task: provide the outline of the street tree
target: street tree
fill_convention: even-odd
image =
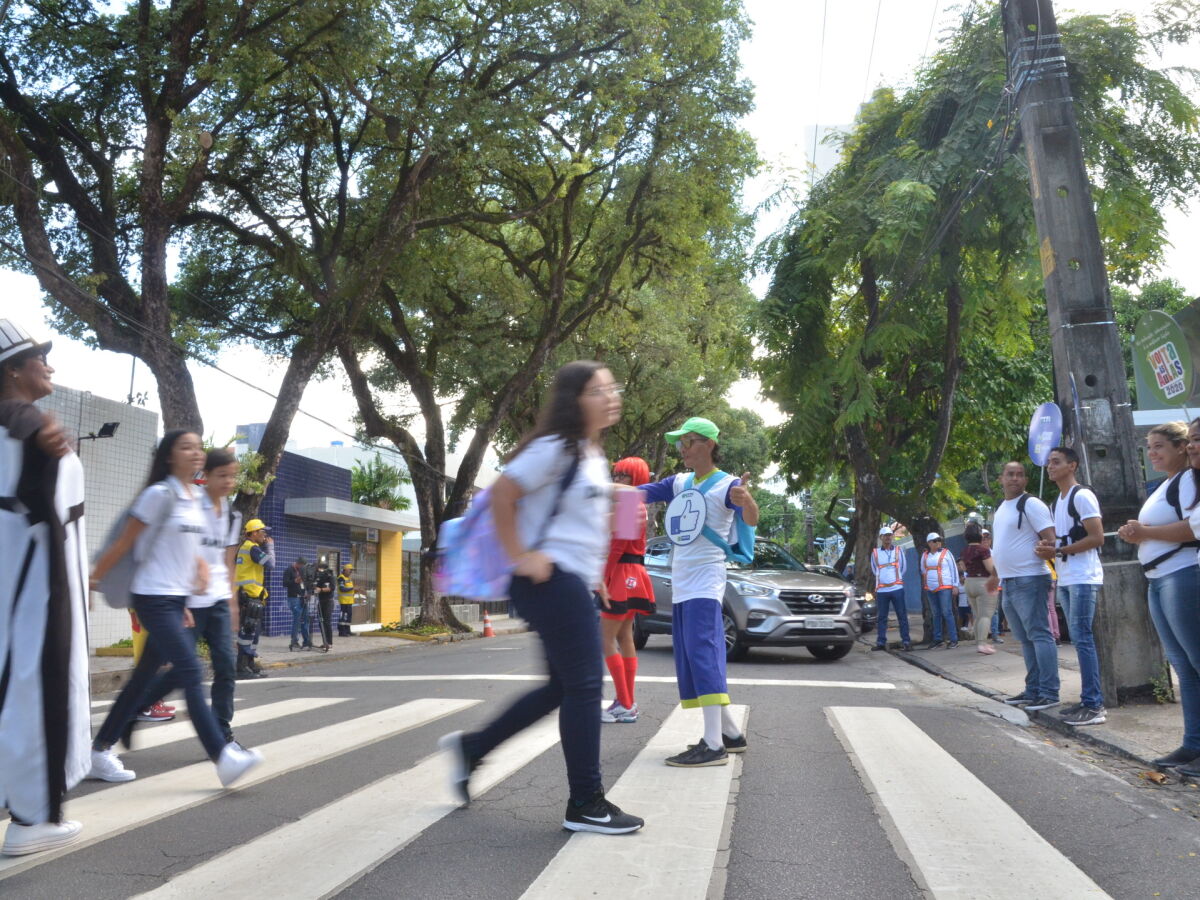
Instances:
[[[351,473],[351,498],[354,502],[391,510],[407,510],[412,501],[399,490],[412,481],[404,470],[384,462],[379,453],[375,453],[365,464],[357,463],[352,464]]]
[[[1034,346],[1029,323],[1043,300],[1024,160],[1013,154],[1015,99],[1007,88],[1006,51],[997,7],[976,5],[966,10],[957,29],[906,90],[879,89],[841,140],[841,159],[766,251],[776,262],[759,334],[766,350],[760,366],[766,392],[790,415],[776,435],[776,448],[787,476],[798,486],[831,469],[844,469],[854,478],[858,559],[866,558],[881,512],[907,524],[915,535],[941,530],[939,519],[968,501],[955,475],[977,464],[981,442],[1010,443],[1038,401],[1051,395],[1043,374],[1027,363]],[[1175,73],[1157,71],[1148,60],[1162,42],[1188,41],[1199,27],[1193,3],[1174,3],[1142,31],[1132,16],[1083,16],[1059,22],[1093,181],[1102,234],[1115,281],[1133,281],[1157,263],[1164,237],[1158,209],[1187,195],[1200,177],[1200,117]]]

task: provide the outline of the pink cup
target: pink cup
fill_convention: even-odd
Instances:
[[[642,512],[642,492],[635,490],[617,490],[615,500],[614,523],[614,534],[618,539],[629,540],[635,539],[641,536],[644,519]]]

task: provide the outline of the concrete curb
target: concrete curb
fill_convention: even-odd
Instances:
[[[1119,736],[1101,726],[1074,727],[1064,722],[1051,711],[1024,711],[1032,722],[1081,742],[1093,745],[1109,753],[1145,766],[1150,770],[1158,771],[1150,760],[1121,743]],[[909,651],[894,650],[889,647],[886,652],[915,667],[964,687],[976,693],[1002,703],[1005,696],[989,688],[953,674]]]
[[[284,669],[299,666],[326,663],[331,661],[374,657],[394,652],[413,643],[405,640],[397,640],[394,647],[383,647],[355,652],[349,655],[322,653],[303,654],[303,658],[273,662],[263,665],[264,669]],[[129,679],[133,670],[132,665],[128,668],[90,673],[91,693],[95,695],[119,691]],[[432,636],[431,640],[420,642],[426,644],[450,644],[482,638],[481,632]],[[522,624],[503,626],[494,630],[497,637],[528,632],[528,627]]]

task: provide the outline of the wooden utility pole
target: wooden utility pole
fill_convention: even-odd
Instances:
[[[1123,356],[1114,318],[1102,247],[1068,79],[1067,63],[1050,0],[1002,0],[1011,82],[1016,91],[1021,136],[1027,157],[1051,335],[1057,399],[1064,415],[1066,440],[1081,456],[1080,480],[1093,486],[1100,500],[1107,535],[1138,513],[1144,493]],[[1162,674],[1164,659],[1145,607],[1145,580],[1130,547],[1109,535],[1102,553],[1105,564],[1105,585],[1095,624],[1106,701],[1113,705],[1133,696],[1152,695],[1151,679]]]

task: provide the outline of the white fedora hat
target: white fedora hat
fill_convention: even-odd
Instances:
[[[46,353],[51,347],[51,342],[37,342],[20,326],[8,319],[0,319],[0,363],[12,357],[31,350]]]

